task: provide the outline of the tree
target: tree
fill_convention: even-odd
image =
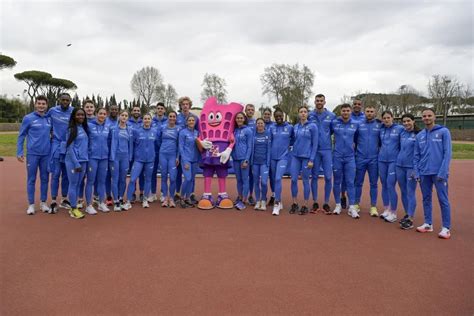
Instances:
[[[6,69],[9,68],[13,68],[17,63],[14,59],[8,56],[1,54],[0,55],[0,70]]]
[[[138,98],[142,98],[147,108],[149,108],[152,102],[156,101],[160,90],[164,87],[162,75],[160,74],[159,70],[153,67],[147,66],[136,72],[133,76],[131,82],[131,87],[132,91]]]
[[[18,99],[9,99],[5,96],[0,96],[0,122],[7,123],[20,122],[23,117],[28,113],[28,107],[23,102]]]
[[[58,98],[59,98],[60,94],[69,90],[73,90],[77,89],[76,84],[71,81],[66,79],[57,78],[51,77],[53,78],[48,79],[40,85],[39,90],[42,94],[47,96],[49,101],[49,106],[53,106]]]
[[[446,75],[440,76],[439,74],[435,74],[429,81],[428,86],[429,95],[433,100],[435,107],[436,113],[443,113],[443,125],[446,125],[447,117],[448,112],[451,107],[456,96],[460,95],[462,90],[462,86],[456,78],[452,78]]]
[[[227,93],[226,87],[226,83],[224,79],[215,74],[210,74],[206,73],[204,76],[202,85],[203,89],[201,93],[201,101],[204,103],[209,97],[213,96],[217,98],[218,103],[226,103]]]
[[[282,90],[286,87],[287,83],[286,65],[282,64],[273,64],[273,65],[264,69],[264,74],[260,78],[262,85],[262,95],[266,95],[271,98],[275,98],[278,104],[280,104],[282,100],[281,96]]]
[[[167,84],[160,97],[160,99],[164,104],[167,111],[168,112],[174,110],[174,105],[177,103],[178,95],[175,89],[171,84]]]
[[[33,110],[34,99],[36,96],[40,87],[44,84],[48,82],[48,80],[52,79],[52,75],[46,72],[33,70],[29,71],[25,71],[14,75],[15,78],[20,81],[24,81],[28,85],[27,92],[30,98],[30,109]]]

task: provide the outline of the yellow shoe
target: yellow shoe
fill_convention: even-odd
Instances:
[[[378,212],[376,207],[371,207],[370,210],[370,216],[374,217],[378,217]]]
[[[84,218],[85,215],[78,209],[76,208],[69,210],[69,213],[72,218],[76,219],[80,219]]]

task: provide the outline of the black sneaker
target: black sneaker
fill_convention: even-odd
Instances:
[[[401,224],[408,219],[409,219],[409,215],[408,214],[404,214],[406,215],[398,222]]]
[[[408,230],[408,229],[412,229],[414,227],[413,222],[410,218],[407,218],[406,220],[401,223],[400,224],[401,229]]]
[[[316,214],[319,209],[319,204],[316,202],[314,202],[312,207],[312,211],[311,209],[310,213],[315,214]]]
[[[188,204],[184,201],[186,200],[181,199],[179,202],[180,207],[184,209],[187,208],[188,208]]]
[[[140,202],[143,203],[144,199],[144,194],[141,193],[139,197],[140,198]]]
[[[190,199],[190,201],[193,205],[197,205],[198,203],[198,199],[197,201],[194,193],[192,194],[191,195],[189,201]]]
[[[275,197],[273,196],[272,195],[267,205],[269,206],[273,206],[275,202]]]
[[[179,193],[175,193],[174,198],[175,203],[177,203],[177,204],[181,201],[181,197]]]
[[[341,205],[342,209],[347,209],[347,200],[346,196],[341,196]]]
[[[289,212],[290,214],[294,214],[298,211],[299,207],[298,204],[294,203],[291,206],[291,208]]]
[[[302,206],[299,211],[299,215],[306,215],[308,212],[308,207],[304,206]]]
[[[58,211],[58,204],[56,202],[52,202],[50,206],[50,214],[56,214]]]
[[[256,203],[255,198],[254,200],[253,196],[249,196],[248,201],[249,205],[250,205],[254,206]]]
[[[137,197],[135,193],[133,193],[132,198],[130,202],[132,204],[134,204],[136,201]]]
[[[331,211],[330,208],[330,207],[327,203],[323,205],[323,209],[325,213],[326,214],[328,215],[333,213]]]
[[[188,207],[195,207],[195,204],[191,200],[190,198],[185,200],[184,201]]]

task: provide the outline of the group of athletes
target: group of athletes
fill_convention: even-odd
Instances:
[[[325,95],[319,94],[314,98],[315,110],[302,105],[298,110],[298,121],[294,126],[286,121],[282,110],[265,109],[262,118],[255,119],[255,106],[247,104],[244,112],[238,113],[235,118],[232,157],[238,193],[234,206],[240,210],[251,204],[255,210],[266,210],[268,206],[273,206],[272,215],[279,215],[282,208],[282,177],[290,170],[292,200],[289,213],[303,215],[320,211],[338,215],[346,208],[349,216],[356,219],[360,217],[360,204],[364,179],[367,172],[370,184],[370,216],[378,217],[377,203],[379,178],[382,185],[383,212],[379,217],[389,223],[396,222],[398,197],[396,186],[398,181],[405,215],[399,222],[402,229],[412,229],[416,205],[416,189],[419,183],[423,197],[424,223],[415,229],[419,232],[432,232],[432,193],[435,186],[442,213],[442,228],[438,236],[446,239],[450,238],[450,204],[448,198],[448,178],[451,155],[451,138],[448,128],[435,124],[436,116],[434,110],[427,108],[421,113],[425,128],[420,130],[413,115],[408,113],[402,116],[402,125],[395,124],[391,111],[384,111],[379,118],[374,106],[362,106],[362,100],[356,98],[352,104],[342,104],[340,118],[325,108]],[[102,212],[128,210],[139,200],[144,208],[160,198],[161,207],[194,207],[198,202],[194,194],[195,180],[201,156],[200,149],[209,147],[210,142],[199,138],[199,118],[189,111],[193,102],[187,97],[179,98],[180,113],[173,111],[167,113],[163,103],[157,103],[155,115],[141,113],[140,107],[133,107],[130,113],[126,110],[120,111],[116,105],[97,109],[91,100],[86,100],[81,108],[72,108],[70,95],[64,92],[59,99],[59,104],[48,110],[46,96],[37,96],[35,103],[35,111],[25,116],[22,122],[17,143],[17,160],[25,162],[24,141],[27,140],[27,192],[29,204],[27,215],[35,214],[34,202],[36,176],[39,169],[41,184],[41,211],[53,214],[60,208],[68,209],[71,218],[84,218],[83,207],[88,215],[98,214],[93,204]],[[322,172],[325,182],[322,208],[318,202],[318,176]],[[161,176],[161,197],[157,195],[157,172],[159,166]],[[298,203],[298,182],[303,182],[303,200]],[[47,205],[47,194],[50,177],[52,202]],[[331,190],[334,196],[335,206],[332,210],[329,205]],[[271,196],[267,203],[267,182],[270,182]],[[135,193],[137,180],[139,184],[139,199]],[[62,199],[57,201],[60,182]],[[310,192],[313,200],[310,206]]]

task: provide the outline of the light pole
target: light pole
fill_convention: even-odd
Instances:
[[[451,82],[451,80],[450,79],[446,79],[442,82],[444,82],[444,93],[445,91],[443,106],[443,125],[445,126],[447,125],[447,121],[448,103],[448,89]]]

